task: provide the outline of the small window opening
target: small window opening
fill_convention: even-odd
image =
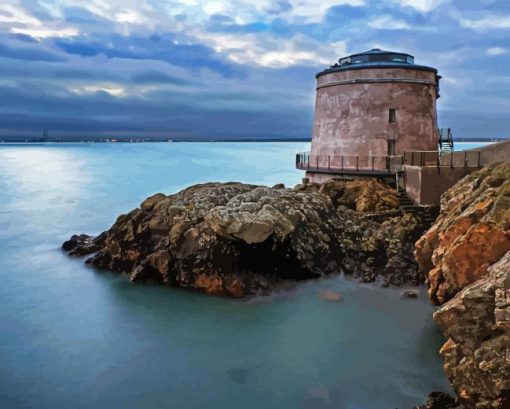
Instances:
[[[388,151],[388,156],[394,156],[395,154],[396,149],[395,148],[396,143],[394,139],[390,139],[386,142],[388,142],[388,147],[387,145]]]
[[[396,109],[394,108],[390,108],[389,111],[389,123],[395,123],[396,121]]]

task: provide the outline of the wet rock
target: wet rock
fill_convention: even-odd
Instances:
[[[368,215],[351,210],[341,205],[336,211],[346,219],[340,228],[339,243],[345,255],[341,262],[342,268],[345,273],[353,276],[363,282],[370,283],[374,282],[379,276],[383,276],[383,282],[387,285],[399,286],[403,284],[409,284],[416,285],[424,282],[424,275],[418,271],[417,264],[414,257],[414,248],[413,243],[420,237],[424,230],[423,224],[412,214],[402,214],[396,212]]]
[[[427,276],[428,291],[431,302],[442,306],[434,313],[434,319],[448,339],[440,351],[444,359],[444,369],[458,396],[459,402],[468,408],[487,409],[502,409],[510,406],[510,358],[508,354],[510,343],[510,163],[504,163],[490,166],[468,175],[441,197],[441,212],[435,223],[416,244],[416,255],[420,268]]]
[[[73,235],[69,240],[65,241],[62,245],[62,249],[66,251],[70,251],[74,249],[79,246],[84,246],[92,242],[93,237],[90,236],[85,234],[80,234],[82,235]]]
[[[161,277],[157,270],[156,270],[145,262],[143,262],[135,266],[132,270],[130,274],[130,281],[134,283],[151,281],[157,283],[161,282]]]
[[[332,290],[324,290],[319,294],[322,299],[328,301],[341,301],[344,299],[343,298],[340,293],[337,292]]]
[[[428,396],[426,405],[416,407],[416,409],[463,409],[462,405],[459,405],[455,398],[452,397],[446,393],[442,392],[432,392]]]
[[[162,249],[163,250],[158,250],[152,253],[147,256],[147,262],[155,271],[158,277],[158,281],[162,281],[164,283],[169,283],[171,278],[170,275],[170,268],[171,256],[168,250]]]
[[[322,195],[234,183],[219,184],[213,183],[193,186],[171,196],[155,195],[144,201],[140,208],[118,218],[115,224],[104,234],[105,238],[101,246],[89,246],[90,240],[73,238],[73,245],[65,248],[79,248],[82,254],[98,252],[86,262],[95,267],[128,273],[133,282],[154,281],[168,285],[194,289],[205,293],[240,297],[269,290],[282,280],[314,278],[326,274],[340,271],[340,250],[336,242],[334,222],[337,216],[329,199]]]
[[[174,195],[156,194],[145,200],[139,208],[120,216],[111,228],[96,239],[85,236],[75,236],[64,246],[74,254],[95,254],[85,262],[98,268],[127,273],[133,282],[153,281],[161,284],[192,289],[209,294],[227,295],[238,298],[271,290],[285,281],[316,278],[343,270],[364,282],[373,282],[381,274],[390,285],[423,282],[423,276],[419,276],[413,254],[413,243],[423,231],[422,225],[414,216],[396,211],[384,211],[369,214],[351,209],[342,203],[349,204],[352,196],[361,200],[360,192],[372,192],[370,197],[386,197],[379,191],[387,189],[379,182],[368,179],[355,183],[351,180],[342,189],[342,196],[350,199],[336,199],[337,188],[323,189],[309,185],[302,189],[273,188],[236,183],[211,183],[192,186]],[[387,209],[380,200],[373,209]],[[367,205],[355,205],[365,211]]]
[[[489,268],[486,276],[464,289],[434,313],[434,319],[449,339],[440,350],[445,360],[444,368],[448,377],[457,391],[460,399],[467,407],[504,409],[510,402],[510,357],[508,356],[510,343],[510,250],[500,261]]]
[[[429,394],[427,401],[427,406],[432,409],[448,409],[456,407],[456,400],[448,394],[441,392],[433,392]]]
[[[488,268],[502,257],[510,248],[510,162],[490,166],[468,175],[442,196],[440,215],[432,227],[416,244],[416,257],[421,271],[426,274],[429,287],[429,297],[434,304],[439,305],[449,300],[462,289],[486,275]]]
[[[412,299],[416,299],[418,298],[418,294],[414,291],[410,290],[402,293],[402,297],[405,298]]]
[[[62,249],[72,256],[81,256],[89,254],[98,251],[104,240],[104,235],[101,235],[96,238],[85,234],[79,235],[74,235],[67,241],[62,244]]]

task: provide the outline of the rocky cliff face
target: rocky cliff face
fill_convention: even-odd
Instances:
[[[319,277],[324,274],[339,273],[342,269],[364,281],[374,281],[380,274],[386,284],[419,283],[422,279],[413,258],[413,243],[422,232],[421,223],[411,215],[403,215],[396,211],[373,213],[362,213],[346,207],[367,210],[395,208],[395,200],[390,198],[390,187],[367,180],[365,189],[358,183],[355,189],[339,185],[321,193],[316,186],[299,189],[272,188],[235,183],[213,183],[193,186],[174,195],[157,194],[144,201],[140,207],[125,215],[121,215],[110,229],[94,239],[86,235],[74,236],[62,246],[72,255],[96,254],[86,262],[99,268],[128,273],[133,282],[152,280],[167,285],[192,289],[208,293],[238,297],[268,291],[283,280],[299,280]],[[370,192],[371,198],[379,197],[371,207],[363,204],[364,192]]]
[[[489,268],[485,276],[464,289],[434,313],[434,318],[448,339],[440,351],[445,360],[444,369],[456,390],[460,399],[468,407],[484,409],[501,409],[510,408],[510,251],[501,260]]]
[[[510,163],[505,163],[488,167],[469,175],[463,179],[442,196],[440,216],[431,228],[416,244],[416,255],[421,271],[427,275],[430,299],[434,304],[439,305],[447,301],[463,288],[486,275],[489,267],[500,259],[510,248]]]
[[[416,256],[421,270],[426,275],[431,302],[442,307],[434,314],[434,318],[448,339],[440,351],[445,361],[445,371],[458,395],[459,401],[465,408],[490,409],[501,409],[510,408],[510,208],[510,163],[493,165],[469,175],[444,194],[441,200],[441,213],[434,225],[416,244]]]

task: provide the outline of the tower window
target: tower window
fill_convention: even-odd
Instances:
[[[389,123],[395,123],[396,121],[396,109],[394,108],[390,108],[389,111]]]
[[[396,141],[393,139],[389,139],[387,142],[387,152],[388,156],[394,156],[395,154],[396,148],[395,150],[396,145]]]

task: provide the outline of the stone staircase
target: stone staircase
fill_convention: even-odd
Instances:
[[[404,189],[399,189],[398,194],[398,198],[400,202],[399,209],[404,213],[411,213],[421,219],[425,224],[432,225],[436,219],[439,213],[439,208],[435,206],[420,206],[415,204],[409,197]]]

